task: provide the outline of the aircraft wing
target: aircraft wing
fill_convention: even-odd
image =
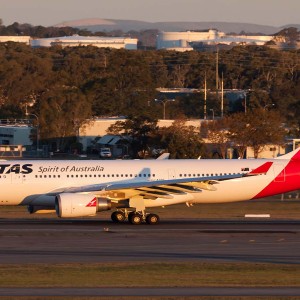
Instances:
[[[133,180],[129,181],[128,180],[108,183],[104,184],[96,184],[80,186],[60,188],[47,193],[47,195],[56,195],[62,193],[90,193],[105,194],[117,199],[122,199],[141,194],[151,197],[173,198],[173,195],[197,192],[201,192],[203,190],[215,191],[217,188],[214,186],[221,181],[228,180],[250,176],[256,176],[266,174],[272,165],[272,162],[266,162],[257,168],[247,173],[242,173],[226,175],[222,175],[182,178],[163,180],[142,180],[138,177],[136,181]]]
[[[127,181],[115,182],[104,184],[97,184],[62,188],[51,191],[48,195],[55,195],[61,193],[105,193],[105,192],[113,194],[114,192],[119,194],[121,193],[132,196],[139,194],[145,194],[158,197],[168,197],[172,194],[197,192],[201,192],[203,189],[212,191],[216,189],[214,185],[220,181],[234,179],[243,177],[243,174],[234,174],[230,175],[221,175],[202,177],[192,177],[179,179],[157,180],[147,180]]]

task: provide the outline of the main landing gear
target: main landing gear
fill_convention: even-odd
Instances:
[[[113,212],[111,216],[112,221],[115,223],[121,223],[126,221],[127,219],[131,224],[136,225],[138,225],[144,222],[148,224],[153,225],[158,224],[160,219],[158,215],[150,213],[146,214],[142,212],[129,212],[128,214],[127,210],[124,211],[118,210],[114,212]]]

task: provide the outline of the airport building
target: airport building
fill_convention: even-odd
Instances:
[[[29,45],[30,43],[30,41],[31,37],[29,36],[0,36],[0,43],[11,42],[26,43],[24,44]]]
[[[137,39],[125,37],[108,37],[90,36],[86,36],[72,35],[74,36],[57,37],[51,38],[47,38],[31,39],[30,44],[33,48],[45,47],[49,47],[58,45],[62,47],[92,46],[102,48],[126,49],[131,50],[136,50],[138,41]]]
[[[24,122],[21,121],[23,120],[10,121],[6,122],[6,120],[0,120],[0,145],[19,145],[28,146],[32,144],[32,142],[30,138],[31,131],[33,127],[29,124],[28,125],[28,120],[24,120]]]
[[[108,134],[107,130],[110,126],[114,124],[118,121],[124,121],[127,119],[124,117],[109,117],[107,118],[97,118],[92,120],[88,120],[85,125],[81,126],[79,130],[79,134],[78,138],[79,142],[83,145],[83,150],[86,151],[90,147],[94,147],[96,142],[102,137]],[[158,120],[158,127],[167,127],[171,126],[174,120]],[[200,128],[200,119],[195,120],[188,120],[186,123],[187,126],[193,126],[199,130]],[[112,142],[108,142],[108,144]]]
[[[32,140],[30,138],[33,127],[28,123],[28,120],[18,120],[12,121],[4,120],[0,120],[0,158],[15,157],[21,157],[23,152],[26,150],[26,145],[30,148],[32,144]]]
[[[225,36],[225,33],[214,29],[206,31],[194,31],[172,32],[160,32],[157,37],[157,49],[163,49],[181,51],[187,51],[194,50],[190,43],[197,41],[202,41],[216,39]]]
[[[189,51],[197,49],[197,50],[206,49],[210,47],[214,47],[217,45],[231,46],[242,45],[264,45],[269,41],[273,40],[274,36],[258,36],[236,35],[227,35],[223,32],[213,29],[205,31],[196,31],[174,32],[160,32],[157,38],[157,50],[162,49],[180,51]]]

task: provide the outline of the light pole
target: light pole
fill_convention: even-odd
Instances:
[[[214,109],[210,109],[211,112],[212,110],[212,118],[214,121],[215,116],[214,115]]]
[[[166,117],[166,106],[167,102],[173,102],[176,100],[174,99],[165,99],[161,100],[159,99],[155,99],[154,98],[155,102],[162,103],[163,105],[163,118],[165,121]]]

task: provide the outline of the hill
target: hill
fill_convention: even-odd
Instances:
[[[251,33],[274,34],[284,28],[293,26],[300,29],[300,24],[287,25],[279,27],[262,25],[247,23],[223,22],[149,22],[133,20],[121,20],[93,18],[94,19],[84,19],[65,22],[55,25],[55,27],[62,27],[66,26],[75,27],[82,29],[86,29],[93,32],[102,31],[110,31],[121,30],[124,32],[134,30],[138,31],[142,30],[155,29],[163,31],[174,31],[197,30],[204,30],[212,28],[215,28],[226,33],[241,33],[239,32]]]

